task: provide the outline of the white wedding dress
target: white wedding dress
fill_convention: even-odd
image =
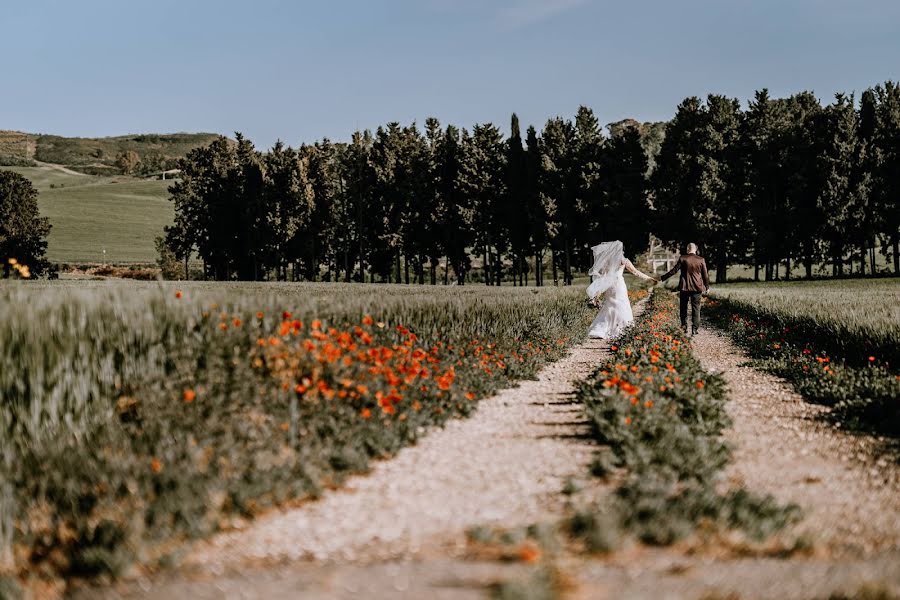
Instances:
[[[587,291],[588,297],[592,299],[602,292],[603,301],[599,311],[592,323],[588,335],[592,338],[614,339],[620,335],[625,328],[633,322],[634,318],[624,278],[625,270],[645,280],[653,280],[653,278],[637,270],[629,260],[625,258],[621,242],[606,242],[593,248],[595,261],[590,273],[592,282]]]

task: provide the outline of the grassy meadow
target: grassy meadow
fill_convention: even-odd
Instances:
[[[166,191],[171,181],[141,179],[125,176],[95,176],[68,173],[55,167],[42,166],[38,167],[0,167],[19,173],[31,180],[39,192],[38,201],[41,215],[49,218],[52,228],[48,241],[47,258],[53,262],[78,263],[153,263],[157,256],[153,241],[174,218],[174,209]]]
[[[205,535],[278,504],[314,496],[352,473],[364,471],[372,459],[390,455],[448,419],[469,414],[480,399],[518,379],[532,377],[545,362],[558,358],[569,344],[584,335],[592,317],[580,288],[365,286],[349,284],[176,284],[104,282],[0,283],[0,398],[0,575],[84,577],[121,573],[131,564],[170,565],[182,541]]]
[[[900,287],[900,278],[868,280],[842,280],[777,283],[737,284],[714,287],[709,315],[732,335],[754,360],[756,365],[785,378],[805,397],[812,401],[834,406],[833,416],[844,425],[891,435],[900,435]]]
[[[734,304],[752,309],[784,321],[788,326],[801,327],[835,348],[846,346],[845,354],[849,354],[854,346],[858,346],[860,357],[865,360],[873,353],[890,356],[895,367],[900,367],[900,307],[900,278],[833,280],[729,284],[713,286],[713,297],[727,300]]]

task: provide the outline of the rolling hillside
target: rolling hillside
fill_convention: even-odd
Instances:
[[[117,157],[123,152],[134,152],[138,159],[137,172],[151,172],[173,167],[176,160],[195,147],[207,144],[216,138],[218,134],[206,133],[143,134],[99,138],[75,138],[0,130],[0,165],[13,166],[39,166],[40,162],[64,166],[76,171],[100,175],[112,175],[121,174],[122,170],[117,164]]]
[[[41,214],[49,218],[52,225],[47,255],[53,263],[152,263],[156,258],[154,240],[173,219],[174,210],[167,191],[171,181],[123,175],[116,159],[121,153],[134,152],[139,161],[134,171],[138,173],[152,173],[172,166],[192,149],[210,143],[218,135],[208,133],[144,134],[102,138],[74,138],[0,130],[0,168],[17,172],[30,179],[40,193],[38,200]]]
[[[52,262],[71,263],[97,263],[101,262],[132,263],[154,262],[156,255],[154,240],[173,219],[174,209],[166,191],[171,181],[152,180],[121,176],[111,177],[86,175],[65,171],[57,166],[46,165],[37,167],[0,167],[17,172],[31,180],[40,192],[38,200],[41,214],[49,218],[52,225],[47,255]]]

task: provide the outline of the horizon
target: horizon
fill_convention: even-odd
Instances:
[[[463,127],[491,121],[507,134],[512,113],[539,130],[550,117],[572,118],[579,105],[589,106],[603,125],[631,118],[641,122],[668,121],[684,97],[722,94],[747,104],[755,91],[766,87],[775,98],[809,90],[826,103],[837,93],[858,94],[869,87],[900,77],[894,56],[900,55],[900,5],[877,0],[850,7],[834,0],[809,0],[742,2],[721,6],[711,0],[693,0],[674,7],[659,0],[645,0],[626,8],[598,0],[498,0],[490,4],[467,0],[395,0],[376,3],[352,0],[326,6],[270,0],[251,7],[237,2],[198,2],[183,6],[173,0],[120,4],[107,0],[95,0],[78,6],[42,1],[5,8],[6,33],[0,43],[0,52],[18,58],[7,70],[8,88],[0,98],[3,129],[68,137],[96,138],[155,133],[212,133],[230,136],[239,131],[261,148],[270,148],[277,139],[293,147],[325,138],[344,142],[352,133],[393,122],[422,124],[428,116]]]

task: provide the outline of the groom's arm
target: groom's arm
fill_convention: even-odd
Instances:
[[[701,272],[702,278],[706,291],[708,292],[710,288],[710,284],[707,266],[704,258],[701,264]]]
[[[670,278],[672,276],[680,269],[681,263],[681,257],[676,262],[672,269],[660,277],[660,281],[663,282]]]

